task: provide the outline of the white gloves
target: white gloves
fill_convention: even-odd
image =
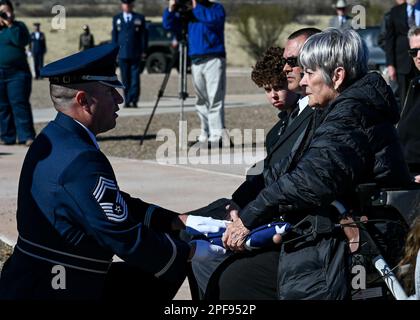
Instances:
[[[228,223],[230,223],[230,221],[214,219],[210,217],[206,217],[189,215],[186,220],[186,224],[187,230],[186,230],[189,234],[196,235],[198,231],[198,233],[206,234],[211,233],[215,233],[219,232],[222,228],[226,228]]]
[[[211,260],[219,257],[224,255],[226,253],[226,249],[220,246],[211,244],[210,242],[203,240],[195,240],[191,242],[191,244],[195,244],[195,252],[192,258],[192,261],[197,262],[201,262]]]

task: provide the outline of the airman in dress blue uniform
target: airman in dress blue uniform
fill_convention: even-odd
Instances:
[[[41,76],[49,78],[52,101],[58,113],[54,121],[50,122],[37,137],[26,155],[20,177],[18,197],[17,222],[19,237],[13,254],[5,264],[0,280],[0,299],[98,299],[106,297],[107,292],[118,299],[133,291],[123,290],[128,285],[132,284],[138,294],[134,298],[163,299],[172,299],[185,278],[187,261],[193,249],[175,235],[175,230],[185,228],[181,217],[176,213],[132,197],[120,189],[113,170],[107,158],[100,150],[95,138],[96,134],[110,130],[115,126],[118,108],[123,99],[116,89],[123,87],[115,74],[115,61],[119,46],[108,44],[83,51],[50,64],[41,70]],[[63,270],[65,276],[60,283],[54,285],[55,270]],[[112,263],[113,255],[118,255],[124,262]]]
[[[125,97],[125,106],[133,108],[137,107],[140,94],[140,83],[141,61],[147,48],[148,37],[146,25],[145,21],[145,17],[141,14],[133,12],[133,4],[134,0],[121,0],[122,4],[122,12],[113,17],[112,30],[112,42],[120,46],[120,51],[118,57],[118,63],[120,68],[122,80],[125,87],[124,93]]]
[[[35,79],[40,79],[40,71],[44,64],[44,55],[46,54],[47,50],[45,34],[40,31],[40,23],[34,23],[35,31],[31,33],[30,49],[33,59],[34,63]]]

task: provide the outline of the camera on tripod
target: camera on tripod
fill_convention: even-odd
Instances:
[[[175,10],[182,13],[192,10],[193,5],[191,0],[175,0]]]
[[[3,20],[8,20],[9,18],[8,14],[5,12],[0,12],[0,18],[5,19]],[[0,25],[0,30],[1,30],[6,27],[4,25]]]
[[[5,12],[0,12],[0,18],[5,19],[3,20],[8,20],[9,18],[8,14]]]

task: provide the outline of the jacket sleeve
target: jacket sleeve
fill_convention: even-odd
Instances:
[[[42,39],[43,45],[43,53],[46,54],[47,52],[46,38],[44,32],[43,35],[43,41]]]
[[[117,44],[118,44],[118,33],[119,35],[117,28],[117,22],[116,24],[117,17],[114,17],[112,23],[112,43]]]
[[[244,208],[248,203],[255,199],[261,190],[265,188],[263,173],[258,175],[249,175],[246,180],[240,185],[232,195],[232,199],[240,208]]]
[[[393,15],[391,10],[388,17],[386,15],[385,18],[387,19],[385,23],[386,32],[385,33],[385,46],[386,60],[386,64],[389,65],[396,66],[395,56],[396,34],[394,19]]]
[[[197,20],[203,23],[215,26],[223,26],[223,25],[225,21],[225,12],[223,6],[219,4],[213,4],[212,7],[208,8],[198,3],[197,3],[196,7],[192,10],[193,14]]]
[[[369,167],[369,162],[374,160],[367,155],[370,149],[367,136],[364,132],[357,115],[351,115],[353,108],[348,108],[339,112],[331,113],[314,133],[313,139],[308,148],[294,169],[276,179],[259,193],[255,200],[249,203],[240,214],[241,220],[248,229],[252,229],[262,224],[269,222],[281,212],[294,211],[327,205],[341,196],[353,191],[355,187],[365,174],[365,168]]]
[[[185,274],[185,268],[190,248],[188,244],[172,237],[168,234],[160,231],[166,229],[165,223],[168,219],[164,215],[171,217],[174,213],[131,197],[120,191],[110,164],[102,154],[90,151],[81,154],[66,170],[60,178],[58,196],[73,222],[81,227],[85,233],[93,238],[102,246],[110,250],[128,263],[139,266],[145,271],[167,280],[174,280]],[[164,225],[159,225],[162,220]]]
[[[149,34],[148,29],[146,25],[146,22],[144,16],[142,16],[142,23],[143,29],[141,33],[141,42],[143,50],[143,52],[146,52],[148,47],[148,38]]]
[[[178,32],[181,26],[180,23],[179,18],[176,13],[176,12],[173,11],[171,12],[166,8],[163,13],[162,21],[164,29],[173,31],[174,32]]]

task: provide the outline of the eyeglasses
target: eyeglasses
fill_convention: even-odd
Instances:
[[[289,66],[293,68],[294,67],[300,66],[298,64],[298,57],[292,57],[294,56],[287,58],[284,59],[284,61],[285,63],[289,65]]]
[[[412,48],[408,50],[409,55],[414,58],[415,57],[418,55],[418,50],[419,52],[420,48]]]

